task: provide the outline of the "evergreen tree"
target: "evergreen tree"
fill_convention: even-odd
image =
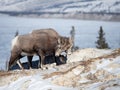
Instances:
[[[71,37],[73,41],[73,43],[72,52],[79,49],[79,47],[77,46],[75,46],[75,28],[76,27],[72,26],[72,30],[70,32]]]
[[[109,49],[109,46],[107,42],[106,44],[106,40],[104,36],[105,36],[105,34],[101,25],[99,32],[99,36],[97,37],[98,39],[96,43],[97,44],[96,47],[100,49]]]
[[[70,32],[71,37],[73,41],[72,53],[74,50],[75,46],[74,42],[75,34],[75,30],[74,26],[72,26],[72,30]]]

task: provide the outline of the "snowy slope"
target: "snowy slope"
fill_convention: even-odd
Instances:
[[[91,56],[90,58],[79,60],[81,61],[76,60],[77,56],[75,56],[74,55],[75,51],[72,55],[74,56],[70,60],[74,59],[74,62],[71,62],[63,65],[57,66],[52,65],[48,65],[47,64],[48,68],[47,70],[34,69],[21,71],[22,70],[17,70],[6,72],[4,72],[0,71],[0,90],[120,90],[120,49],[112,50],[108,50],[90,49],[82,49],[82,51],[86,54],[83,54],[82,53],[80,49],[78,55],[83,56],[87,55]],[[90,53],[90,52],[94,53],[94,55],[91,54]],[[94,56],[96,57],[94,58],[93,56]]]
[[[15,11],[19,12],[20,11],[24,12],[25,11],[30,12],[28,11],[33,12],[53,12],[66,13],[75,12],[73,13],[84,12],[95,12],[99,13],[97,12],[110,13],[120,13],[120,0],[0,0],[0,11]]]

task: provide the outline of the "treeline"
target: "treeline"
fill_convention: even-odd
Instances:
[[[7,14],[11,16],[15,16],[24,15],[38,15],[38,16],[46,14],[52,15],[55,14],[68,14],[65,12],[36,12],[32,11],[34,12],[26,11],[18,11],[20,12],[14,11],[0,11],[1,14]]]
[[[49,18],[68,18],[73,19],[88,20],[97,20],[112,21],[120,21],[120,13],[118,12],[119,13],[107,12],[102,11],[104,12],[84,12],[78,11],[73,13],[69,12],[60,11],[48,12],[43,12],[39,11],[41,12],[33,11],[0,11],[0,14],[6,14],[12,16],[27,16],[32,17],[30,16],[34,17]]]
[[[50,15],[55,14],[68,14],[71,12],[61,12],[63,11],[59,12],[61,11],[56,12],[58,11],[52,12],[43,12],[39,11],[41,12],[31,11],[0,11],[1,14],[7,14],[12,16],[13,14],[13,16],[22,15],[28,15],[33,14],[37,15],[50,14]],[[110,15],[108,14],[113,15],[120,15],[119,11],[118,13],[116,12],[117,13],[111,12],[107,12],[103,11],[99,12],[83,12],[79,11],[74,14],[91,14],[104,15],[108,15],[106,14]]]

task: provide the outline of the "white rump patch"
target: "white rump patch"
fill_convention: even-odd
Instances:
[[[11,48],[12,50],[14,46],[17,45],[18,37],[17,35],[12,41],[12,46]]]

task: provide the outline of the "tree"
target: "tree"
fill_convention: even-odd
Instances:
[[[79,47],[77,46],[75,46],[75,41],[74,43],[75,39],[75,28],[76,27],[72,26],[72,30],[70,32],[71,37],[73,41],[72,52],[79,49]]]
[[[106,40],[104,36],[105,36],[105,34],[101,25],[99,32],[99,36],[97,37],[98,39],[96,42],[97,45],[96,46],[97,48],[102,49],[109,49],[110,48],[108,44],[107,42],[106,44]]]
[[[74,45],[75,34],[75,30],[74,26],[72,26],[72,30],[70,32],[71,37],[73,41],[72,52],[74,51],[75,43]]]

